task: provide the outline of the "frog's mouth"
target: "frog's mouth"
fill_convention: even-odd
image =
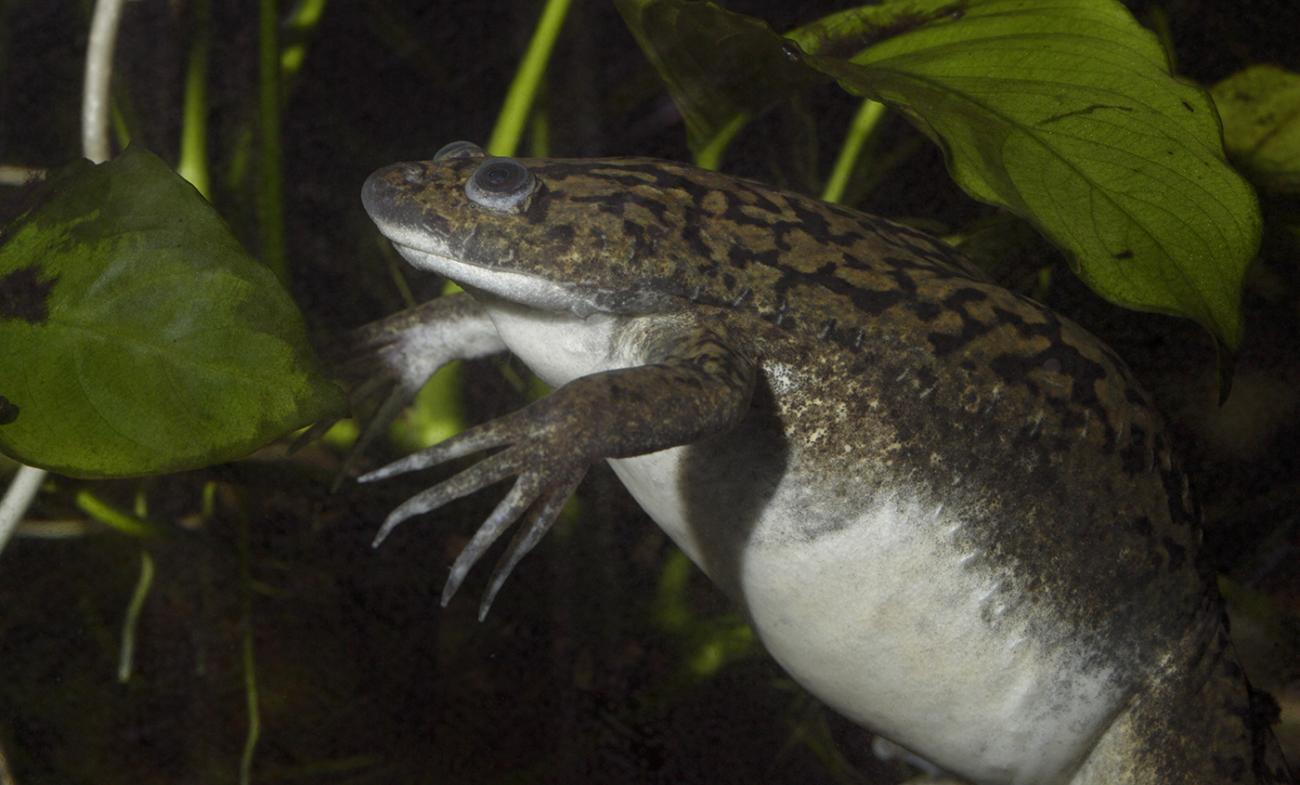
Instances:
[[[582,296],[570,288],[535,275],[506,269],[491,268],[458,259],[445,242],[433,235],[372,216],[381,233],[392,242],[399,254],[413,267],[439,274],[467,288],[482,290],[508,301],[540,310],[568,312],[583,318],[603,310],[593,299]],[[510,260],[503,260],[505,266]]]
[[[445,247],[431,247],[433,238],[423,235],[418,246],[405,241],[380,223],[380,230],[394,245],[401,256],[414,267],[440,274],[467,288],[482,290],[508,301],[540,310],[569,312],[582,318],[603,310],[594,300],[581,296],[570,288],[531,274],[503,269],[495,269],[460,260],[450,255]]]

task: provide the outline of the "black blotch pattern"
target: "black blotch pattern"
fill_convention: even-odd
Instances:
[[[624,220],[622,225],[624,233],[632,239],[637,248],[642,249],[647,248],[645,228],[640,224],[634,221]]]
[[[1147,458],[1148,454],[1147,433],[1138,423],[1131,423],[1128,443],[1120,447],[1119,453],[1123,470],[1130,475],[1144,474],[1148,467]]]
[[[943,300],[944,307],[955,311],[962,311],[967,304],[983,302],[989,298],[984,290],[973,287],[968,287],[955,290]]]
[[[1162,540],[1162,544],[1169,555],[1169,561],[1168,566],[1170,571],[1176,571],[1185,563],[1187,556],[1186,548],[1175,540],[1165,536]]]
[[[41,268],[33,264],[18,269],[0,277],[0,319],[13,319],[35,324],[43,324],[48,318],[48,300],[58,280],[57,274],[41,280]]]
[[[20,411],[19,407],[7,398],[0,394],[0,425],[7,425],[16,421],[19,415]]]
[[[889,277],[894,281],[897,289],[909,299],[914,299],[918,288],[916,282],[910,274],[908,261],[894,257],[886,257],[885,261],[894,267],[888,271]]]
[[[820,287],[849,299],[860,312],[869,316],[878,316],[890,307],[899,303],[911,301],[914,297],[909,293],[898,289],[880,290],[863,289],[837,276],[820,276],[814,272],[802,271],[784,264],[774,265],[783,274],[775,283],[776,301],[786,301],[789,290],[799,286]]]
[[[547,228],[545,235],[548,240],[560,245],[571,245],[575,236],[575,231],[573,226],[569,224],[557,224]]]
[[[926,301],[916,303],[913,309],[913,313],[922,321],[928,323],[938,318],[945,310],[940,304]]]
[[[685,240],[693,255],[697,258],[711,258],[712,254],[712,250],[705,241],[697,224],[691,223],[682,228],[681,235],[682,239]]]

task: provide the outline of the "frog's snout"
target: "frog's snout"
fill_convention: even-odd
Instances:
[[[388,215],[392,209],[395,199],[395,188],[393,184],[394,175],[400,176],[399,169],[402,163],[382,168],[372,173],[365,181],[361,190],[361,198],[364,209],[373,219]]]
[[[415,225],[419,224],[420,200],[414,196],[427,184],[428,177],[424,167],[417,163],[407,162],[384,167],[371,174],[364,183],[361,192],[361,199],[364,208],[371,218],[382,227],[386,225]]]

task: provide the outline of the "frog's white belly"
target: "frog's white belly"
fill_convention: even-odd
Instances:
[[[887,498],[864,501],[849,524],[810,538],[790,537],[790,533],[815,527],[797,471],[787,475],[760,515],[740,556],[738,596],[767,649],[792,676],[831,707],[947,768],[979,782],[1042,784],[1064,782],[1123,703],[1124,694],[1107,670],[1090,669],[1085,663],[1098,661],[1093,652],[1051,649],[1029,635],[1028,617],[1003,608],[998,576],[975,573],[945,535],[956,525],[941,509],[897,491]],[[675,492],[686,447],[609,463],[645,510],[703,568],[709,563],[700,542],[710,521],[691,521],[685,493]]]
[[[743,467],[718,467],[700,477],[697,446],[687,446],[609,462],[639,504],[690,557],[741,602],[768,650],[794,678],[831,707],[943,766],[977,782],[1047,785],[1065,782],[1122,705],[1126,691],[1103,666],[1103,653],[1050,645],[1029,630],[1051,631],[1050,620],[1030,617],[1037,605],[1030,601],[1008,603],[1012,564],[1003,575],[972,567],[973,557],[954,543],[962,523],[939,502],[901,485],[867,497],[852,466],[838,465],[834,471],[844,479],[828,495],[824,467],[807,463],[792,449],[779,477],[756,481]],[[505,344],[546,382],[558,386],[578,376],[639,363],[635,348],[617,345],[628,330],[618,318],[545,315],[506,303],[494,303],[488,308]],[[724,501],[701,505],[701,499],[766,499],[742,511]],[[771,445],[742,443],[731,454],[756,456]],[[726,564],[717,563],[718,541],[731,537]],[[728,493],[718,493],[721,483],[731,483]]]

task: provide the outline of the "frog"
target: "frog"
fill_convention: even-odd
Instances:
[[[767,652],[797,682],[832,710],[959,778],[982,785],[1151,785],[1294,782],[1268,726],[1269,698],[1250,687],[1232,648],[1212,566],[1200,549],[1199,509],[1156,407],[1118,354],[1078,324],[992,281],[949,244],[914,227],[749,180],[670,161],[647,158],[524,159],[489,155],[472,142],[453,142],[427,160],[386,165],[365,180],[361,203],[379,231],[411,266],[443,276],[464,289],[359,331],[352,347],[370,358],[371,389],[390,386],[376,421],[390,420],[433,370],[453,360],[512,353],[553,391],[522,408],[359,476],[371,483],[482,454],[482,459],[399,504],[378,529],[376,547],[404,522],[510,478],[514,482],[451,566],[440,602],[447,606],[476,562],[513,526],[480,603],[480,619],[521,559],[540,542],[592,465],[605,462],[648,516],[743,613]]]

